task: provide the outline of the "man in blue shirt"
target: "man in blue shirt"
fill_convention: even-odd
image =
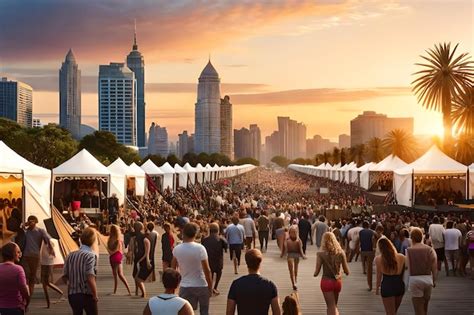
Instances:
[[[363,273],[367,275],[368,291],[372,291],[372,276],[373,262],[375,255],[374,249],[375,245],[373,240],[374,236],[374,231],[369,228],[369,221],[364,221],[362,226],[363,228],[359,233],[360,252],[363,270]]]
[[[232,224],[229,225],[226,230],[226,238],[229,245],[230,258],[233,262],[234,266],[234,273],[238,275],[238,266],[240,266],[241,250],[242,250],[245,237],[245,231],[243,225],[239,224],[239,220],[238,216],[232,216]]]

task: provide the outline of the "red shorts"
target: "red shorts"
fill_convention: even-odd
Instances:
[[[338,293],[341,291],[342,287],[342,280],[338,279],[340,280],[322,278],[320,284],[320,285],[322,292],[334,292]]]

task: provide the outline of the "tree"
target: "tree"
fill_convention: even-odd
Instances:
[[[358,168],[359,167],[365,164],[364,156],[365,154],[365,145],[363,144],[359,144],[355,146],[350,148],[349,151],[352,162],[353,160],[356,164]]]
[[[27,159],[33,163],[46,168],[52,169],[58,166],[73,156],[77,151],[78,144],[76,140],[74,140],[70,132],[63,128],[62,128],[55,124],[49,124],[41,128],[28,128],[26,132],[31,140],[28,146],[28,152],[23,151]],[[27,145],[23,142],[23,146]]]
[[[271,161],[272,162],[280,166],[281,167],[287,167],[289,163],[289,161],[286,157],[282,156],[276,156],[272,158]]]
[[[77,141],[74,140],[69,132],[55,124],[49,124],[41,128],[26,128],[11,120],[0,118],[0,140],[4,141],[6,145],[23,157],[33,163],[43,167],[51,169],[59,165],[74,155],[77,150]]]
[[[189,152],[184,155],[182,160],[183,162],[183,164],[189,163],[191,166],[195,167],[198,163],[198,157],[195,153]]]
[[[341,165],[344,165],[350,163],[350,155],[348,149],[349,148],[342,148],[340,151],[340,157]]]
[[[167,162],[167,159],[163,157],[160,155],[148,155],[143,159],[143,163],[147,161],[147,160],[151,160],[154,164],[158,166],[158,167],[163,165],[163,164]]]
[[[290,164],[310,165],[314,164],[312,163],[314,162],[310,159],[300,158],[298,158],[296,159],[290,162],[292,163]]]
[[[402,129],[396,129],[389,132],[382,142],[383,148],[390,154],[397,156],[401,159],[408,163],[414,160],[416,156],[417,152],[417,143],[413,135],[409,133]]]
[[[210,159],[208,154],[204,152],[202,152],[197,156],[198,162],[199,163],[203,166],[204,166],[209,163]]]
[[[418,100],[424,107],[441,112],[443,116],[444,134],[445,148],[448,149],[452,142],[452,125],[451,110],[452,98],[466,86],[473,83],[474,73],[474,69],[468,53],[464,53],[456,57],[454,55],[458,46],[458,43],[452,51],[449,43],[439,44],[425,52],[430,56],[420,56],[426,63],[417,63],[415,64],[424,68],[413,74],[418,77],[412,82],[414,92],[417,96]]]
[[[465,165],[469,165],[473,163],[474,161],[474,140],[472,136],[473,135],[464,134],[460,134],[462,135],[459,135],[455,144],[455,159],[459,162]]]
[[[212,153],[209,158],[209,164],[214,165],[216,164],[220,166],[227,166],[232,165],[232,162],[228,156],[224,154],[216,153]]]
[[[462,90],[459,94],[455,95],[453,99],[452,110],[452,119],[456,129],[457,134],[463,133],[466,135],[474,136],[474,86],[468,86]]]
[[[326,163],[330,163],[331,158],[331,154],[328,152],[324,152],[322,156],[323,161],[326,165]]]
[[[251,164],[257,166],[261,165],[259,164],[261,163],[257,160],[249,157],[244,157],[246,158],[241,158],[237,160],[236,160],[234,164],[237,165]]]
[[[177,156],[173,154],[169,154],[166,160],[170,165],[174,167],[175,164],[180,164],[182,163]]]
[[[339,163],[341,162],[340,149],[336,147],[334,147],[331,156],[332,164],[334,165]]]
[[[382,140],[377,137],[373,137],[367,144],[367,152],[368,160],[372,162],[378,163],[379,162],[385,157],[384,150],[382,144]]]
[[[136,151],[118,142],[117,141],[115,135],[107,131],[95,131],[93,134],[87,135],[80,141],[79,150],[85,148],[100,161],[104,164],[107,165],[113,162],[119,157],[127,164],[131,164],[133,162],[139,163],[140,157]]]

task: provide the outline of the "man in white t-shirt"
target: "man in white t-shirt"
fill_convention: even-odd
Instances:
[[[442,224],[440,224],[440,219],[436,215],[433,219],[432,223],[429,227],[429,234],[432,242],[432,246],[435,250],[437,257],[437,261],[438,271],[442,270],[441,269],[441,263],[444,262],[447,276],[449,272],[447,261],[445,254],[445,249],[444,232],[445,230]]]
[[[446,260],[452,264],[453,270],[454,275],[456,275],[456,270],[457,264],[459,257],[459,250],[461,241],[462,233],[457,229],[453,228],[455,222],[449,221],[447,224],[447,229],[444,231],[445,249]],[[448,268],[449,270],[449,265]]]
[[[359,241],[359,232],[363,229],[360,225],[360,223],[357,219],[357,221],[354,221],[354,227],[350,229],[347,233],[347,238],[349,242],[350,255],[349,256],[349,262],[351,262],[355,255],[355,261],[357,261],[359,254],[359,249],[357,245]]]
[[[209,300],[212,293],[212,281],[210,268],[209,266],[207,252],[204,246],[195,242],[195,237],[197,233],[198,229],[197,225],[193,223],[187,223],[183,229],[183,243],[176,246],[173,251],[173,259],[171,265],[175,270],[178,266],[182,277],[181,285],[179,292],[179,296],[189,301],[195,311],[199,303],[200,315],[208,315],[209,311]]]

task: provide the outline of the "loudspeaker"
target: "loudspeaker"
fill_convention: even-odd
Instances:
[[[52,218],[47,219],[43,220],[45,226],[48,233],[52,238],[57,239],[59,240],[60,238],[58,233],[56,229]]]

